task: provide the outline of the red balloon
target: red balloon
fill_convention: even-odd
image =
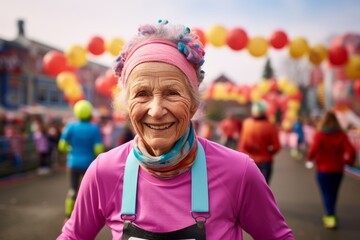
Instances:
[[[89,41],[87,45],[87,50],[94,55],[100,55],[104,53],[105,49],[105,44],[104,39],[98,36],[93,36]]]
[[[106,80],[111,82],[111,85],[116,86],[118,82],[118,77],[116,77],[112,69],[110,68],[106,71],[105,76],[108,79]]]
[[[69,69],[65,55],[63,53],[53,50],[55,51],[50,51],[44,55],[43,60],[43,71],[47,74],[51,76],[55,76],[61,72]]]
[[[336,66],[340,66],[345,64],[348,60],[348,54],[347,49],[343,46],[337,46],[330,48],[328,54],[329,61],[332,65]]]
[[[278,30],[274,32],[273,32],[269,39],[269,42],[272,47],[276,49],[280,49],[284,47],[288,44],[288,39],[287,35],[284,31]]]
[[[279,90],[277,82],[278,81],[274,78],[273,78],[269,80],[270,82],[270,91],[277,92]]]
[[[235,27],[237,28],[230,29],[227,33],[226,38],[227,44],[231,49],[236,50],[240,50],[246,47],[248,41],[248,37],[246,32],[243,29],[239,28]]]
[[[225,83],[225,89],[228,94],[229,94],[234,91],[235,87],[235,85],[230,83]]]
[[[356,79],[353,84],[353,88],[354,94],[357,98],[360,98],[360,78],[358,79]]]
[[[278,104],[277,102],[279,108],[283,111],[286,111],[288,100],[289,102],[289,97],[287,95],[283,94],[284,95],[279,95],[278,99],[277,97],[278,102]]]
[[[98,93],[102,95],[111,97],[112,95],[112,90],[113,86],[106,76],[99,76],[95,81],[95,89]]]
[[[197,28],[192,28],[191,32],[195,34],[199,37],[200,42],[202,43],[203,47],[205,47],[206,43],[206,37],[204,33],[201,29]]]
[[[210,100],[213,96],[215,91],[215,84],[213,83],[211,83],[208,89],[208,94],[209,92],[208,96]]]

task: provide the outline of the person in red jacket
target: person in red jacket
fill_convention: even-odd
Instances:
[[[236,149],[236,148],[238,144],[239,134],[241,131],[241,121],[235,118],[235,116],[230,112],[228,112],[223,120],[219,123],[220,141],[221,144],[232,149]]]
[[[244,120],[240,140],[238,146],[238,150],[247,154],[253,159],[263,174],[265,178],[267,183],[269,184],[272,174],[273,156],[279,151],[281,147],[279,139],[279,135],[277,126],[268,120],[266,114],[266,104],[261,101],[252,104],[251,111],[251,117]]]
[[[313,159],[316,167],[316,174],[317,180],[325,210],[326,215],[323,216],[323,223],[326,228],[337,228],[336,213],[336,206],[337,198],[341,182],[343,177],[344,167],[345,164],[353,165],[355,161],[356,152],[346,135],[341,128],[335,113],[327,110],[318,123],[318,129],[315,133],[313,141],[308,151],[306,164],[309,169],[311,165]]]

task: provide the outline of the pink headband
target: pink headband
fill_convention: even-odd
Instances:
[[[179,50],[178,51],[177,45],[171,42],[158,39],[151,39],[140,44],[134,47],[128,55],[126,59],[122,73],[122,84],[125,85],[132,70],[138,65],[145,62],[161,62],[170,64],[175,66],[179,68],[187,77],[191,85],[194,89],[198,89],[198,81],[196,72],[193,66]]]

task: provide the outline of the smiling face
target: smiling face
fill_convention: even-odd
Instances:
[[[185,75],[176,67],[169,64],[158,62],[148,62],[140,64],[132,70],[128,80],[128,89],[129,99],[128,101],[129,115],[133,125],[138,135],[142,138],[149,153],[155,156],[161,155],[169,151],[180,137],[184,134],[190,123],[190,121],[197,109],[192,103],[192,99]]]

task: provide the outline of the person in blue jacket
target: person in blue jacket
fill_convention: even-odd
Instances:
[[[104,147],[99,126],[91,122],[93,108],[91,103],[86,100],[79,100],[74,106],[73,111],[78,120],[70,123],[65,126],[60,138],[58,149],[62,152],[67,152],[67,168],[69,169],[70,179],[70,187],[65,202],[65,212],[66,218],[69,218],[73,210],[81,180],[87,169],[96,156],[102,152],[104,152]]]

